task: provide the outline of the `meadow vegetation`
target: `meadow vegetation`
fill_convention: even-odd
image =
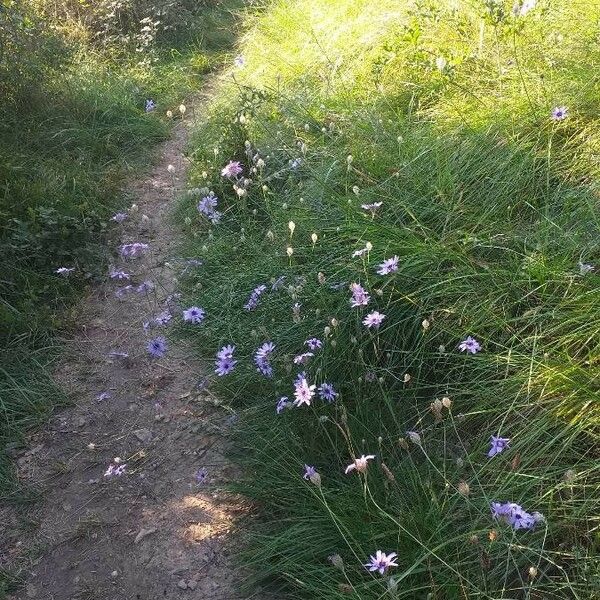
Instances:
[[[179,118],[178,106],[187,95],[199,88],[203,75],[216,65],[232,40],[232,9],[243,4],[235,1],[157,0],[94,1],[2,0],[0,8],[0,256],[0,498],[14,493],[13,471],[8,457],[26,427],[44,417],[55,405],[65,401],[64,393],[53,384],[49,372],[60,345],[56,333],[72,326],[69,309],[72,299],[100,276],[105,277],[110,256],[103,242],[110,231],[112,214],[129,203],[121,190],[126,179],[149,166],[156,144],[167,137],[172,123]],[[147,113],[146,100],[152,99],[157,108]],[[57,268],[73,269],[62,277]],[[22,489],[15,499],[23,499]],[[168,118],[167,109],[176,115]]]
[[[254,500],[259,514],[244,555],[255,581],[291,598],[567,598],[590,599],[599,595],[598,531],[600,508],[598,447],[600,336],[598,163],[600,71],[600,6],[597,2],[510,1],[275,0],[256,14],[205,123],[196,132],[189,192],[180,201],[177,218],[188,231],[187,254],[205,263],[182,278],[186,302],[207,310],[204,323],[180,328],[203,354],[216,357],[218,391],[229,398],[239,420],[234,451],[247,476],[236,489]],[[378,550],[387,554],[372,572],[364,566]]]

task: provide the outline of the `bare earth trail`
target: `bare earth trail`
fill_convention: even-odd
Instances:
[[[218,485],[236,477],[236,470],[223,456],[233,415],[217,408],[204,381],[209,368],[190,359],[183,346],[170,345],[164,357],[151,359],[145,347],[149,339],[165,332],[160,326],[144,332],[143,324],[167,309],[173,316],[172,322],[181,321],[182,308],[173,297],[175,278],[187,265],[175,253],[176,234],[167,219],[177,192],[185,183],[186,160],[183,154],[192,112],[199,114],[207,96],[196,98],[195,105],[162,148],[160,159],[148,177],[131,185],[129,192],[138,208],[119,228],[119,238],[113,243],[145,242],[151,249],[140,258],[115,261],[115,267],[133,274],[129,282],[110,281],[92,290],[81,306],[77,330],[68,344],[65,359],[56,374],[58,381],[74,394],[75,405],[55,416],[47,427],[32,436],[27,452],[18,459],[19,476],[34,488],[42,491],[42,499],[24,516],[1,510],[0,545],[12,563],[29,561],[23,574],[27,585],[13,599],[32,598],[59,600],[156,600],[160,599],[235,600],[241,598],[238,589],[239,577],[231,564],[230,551],[236,521],[249,511],[241,500],[216,491]],[[130,283],[134,288],[148,280],[156,286],[149,293],[127,292],[121,300],[114,295],[117,287]],[[116,456],[126,467],[122,476],[107,477],[103,475]],[[205,468],[206,482],[197,482],[196,472]],[[113,352],[128,353],[128,357],[113,356]],[[105,391],[110,398],[97,399]],[[174,175],[166,167],[174,165]],[[35,524],[27,529],[25,521]]]

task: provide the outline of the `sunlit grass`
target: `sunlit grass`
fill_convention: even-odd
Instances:
[[[589,3],[542,3],[522,18],[512,17],[512,3],[429,3],[280,0],[258,15],[239,49],[245,64],[233,68],[195,142],[191,186],[215,190],[225,220],[210,230],[194,208],[199,196],[183,197],[179,208],[191,236],[186,253],[206,261],[186,282],[188,300],[207,309],[206,325],[196,331],[199,351],[213,353],[223,344],[235,343],[239,367],[218,385],[239,410],[241,424],[234,452],[249,474],[240,489],[256,501],[263,514],[245,558],[255,569],[255,579],[295,598],[593,598],[598,572],[598,394],[599,316],[598,273],[581,271],[580,263],[598,266],[597,165],[593,157],[600,135],[592,104],[598,91],[597,8]],[[327,341],[306,368],[312,380],[333,382],[341,395],[336,402],[275,413],[277,399],[293,394],[293,356],[303,351],[303,340],[315,336]],[[512,501],[547,517],[533,532],[514,531],[491,518],[491,501]],[[350,308],[348,284],[359,280],[372,294],[370,307],[387,315],[378,332],[364,330],[362,312]],[[248,174],[257,153],[266,164],[252,172],[248,195],[239,200],[219,172],[229,160],[241,160]],[[376,549],[400,554],[391,578],[369,576],[362,565]],[[277,344],[272,382],[254,371],[252,352],[267,339]],[[286,275],[285,289],[264,294],[255,313],[241,309],[253,287]],[[353,455],[377,454],[365,478],[342,474]],[[511,437],[510,449],[492,459],[486,457],[491,434]],[[460,354],[456,346],[469,334],[480,340],[484,351],[471,357]],[[399,258],[399,272],[385,278],[374,273],[378,263],[396,254]],[[304,463],[316,466],[323,482],[320,489],[302,478]],[[552,108],[568,105],[569,118],[553,122]],[[452,401],[437,417],[431,405],[445,396]],[[374,202],[383,203],[374,219],[359,207]],[[373,249],[360,259],[350,256],[369,241]],[[343,557],[343,571],[327,560],[333,553]],[[406,431],[418,431],[422,444],[410,443]],[[300,320],[293,320],[293,303],[301,303]]]

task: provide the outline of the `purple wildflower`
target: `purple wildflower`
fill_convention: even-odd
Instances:
[[[382,202],[373,202],[375,203],[367,204],[362,204],[361,207],[364,210],[371,213],[371,216],[374,217],[378,209],[382,206]]]
[[[102,392],[96,396],[96,400],[98,401],[102,401],[107,400],[111,398],[111,394],[109,392],[105,391],[106,392]]]
[[[125,244],[120,247],[120,253],[123,258],[134,258],[141,255],[149,248],[149,244],[138,242],[133,243]]]
[[[206,468],[202,467],[196,471],[195,476],[196,483],[201,485],[202,484],[206,483],[208,479],[208,472]]]
[[[364,325],[369,328],[373,327],[378,328],[381,324],[385,318],[385,315],[377,311],[373,311],[367,315],[363,320]]]
[[[276,291],[282,288],[284,284],[286,277],[287,276],[280,276],[272,283],[271,287],[271,291]]]
[[[478,341],[474,337],[469,336],[458,345],[459,351],[475,354],[480,351],[482,347]]]
[[[301,373],[296,380],[295,385],[295,390],[294,394],[295,398],[294,404],[297,406],[301,406],[303,404],[310,406],[312,398],[314,397],[316,385],[310,385],[307,380],[305,374]]]
[[[330,402],[334,401],[338,394],[335,390],[332,384],[325,382],[319,386],[318,391],[320,398],[326,401]]]
[[[254,360],[257,367],[257,370],[265,376],[270,378],[273,374],[273,370],[270,361],[270,355],[275,349],[275,344],[271,342],[265,342],[255,352]]]
[[[311,352],[307,352],[301,354],[294,357],[293,362],[293,363],[297,365],[300,364],[306,364],[314,355],[315,354]]]
[[[66,277],[75,270],[75,268],[71,268],[61,267],[57,269],[54,272],[64,277]]]
[[[381,263],[378,267],[377,273],[381,275],[386,275],[398,271],[398,267],[399,257],[396,255],[389,259],[385,259],[383,263]]]
[[[398,565],[395,561],[398,555],[395,553],[386,554],[379,550],[377,550],[375,555],[371,555],[369,562],[364,565],[370,572],[379,572],[379,574],[384,575],[387,570],[391,567],[397,567]]]
[[[205,316],[205,310],[200,307],[193,306],[183,311],[183,318],[185,322],[189,322],[195,324],[199,324],[204,320]]]
[[[276,407],[276,413],[279,414],[286,408],[292,404],[289,401],[288,397],[284,396],[278,400]]]
[[[129,280],[131,276],[127,273],[121,270],[117,270],[113,267],[111,267],[111,269],[109,273],[109,277],[112,279],[121,280]]]
[[[165,310],[159,314],[154,318],[155,323],[161,326],[164,326],[168,324],[172,319],[172,314],[169,312]]]
[[[254,289],[251,294],[247,302],[244,306],[244,310],[250,311],[255,310],[258,305],[261,296],[267,289],[266,285],[262,284]]]
[[[119,459],[114,459],[114,462],[110,464],[105,473],[104,472],[104,477],[111,478],[109,477],[120,476],[124,474],[126,470],[127,464],[121,464]]]
[[[154,100],[152,99],[147,99],[145,102],[145,112],[148,113],[154,111],[156,108],[156,104]]]
[[[152,281],[146,280],[137,286],[135,290],[138,293],[147,293],[153,290],[155,287],[154,283]]]
[[[245,64],[245,60],[243,56],[241,55],[239,55],[234,58],[234,65],[239,68],[243,67]]]
[[[199,202],[197,206],[198,211],[206,216],[210,216],[215,209],[217,205],[218,200],[216,196],[212,195],[209,195],[202,198]]]
[[[568,110],[566,106],[558,106],[552,109],[551,118],[555,121],[561,121],[567,118],[568,114]]]
[[[166,339],[162,336],[158,336],[147,343],[147,349],[150,354],[154,357],[159,358],[163,357],[166,352],[167,348],[167,343]]]
[[[322,341],[316,338],[310,338],[304,342],[304,345],[308,346],[309,350],[313,351],[322,348],[323,344]]]
[[[315,467],[314,466],[310,466],[305,464],[304,466],[305,470],[303,477],[306,480],[310,480],[312,476],[313,478],[317,472]]]
[[[505,438],[493,436],[491,436],[490,443],[490,448],[488,452],[488,457],[492,457],[501,452],[508,447],[510,440],[509,438]]]
[[[111,216],[111,220],[118,223],[121,223],[129,217],[126,213],[118,212],[112,217]]]
[[[492,502],[491,507],[492,515],[494,519],[502,521],[512,526],[515,530],[522,529],[533,529],[536,523],[545,519],[540,513],[531,514],[526,511],[518,504],[509,502],[504,503]]]
[[[224,177],[231,178],[236,177],[242,173],[243,169],[239,161],[231,161],[222,169],[221,174]]]
[[[127,294],[133,290],[133,286],[131,285],[125,285],[127,286],[122,286],[117,288],[115,291],[115,296],[120,299],[124,298]]]
[[[345,470],[345,475],[355,470],[358,472],[362,473],[366,472],[368,465],[368,461],[375,459],[375,455],[362,455],[361,457],[354,460],[351,464],[347,466]]]
[[[235,349],[235,346],[228,345],[221,348],[217,354],[217,358],[215,362],[215,373],[219,376],[227,375],[232,372],[237,362],[237,361],[233,359],[233,353]]]
[[[351,291],[353,296],[351,300],[351,306],[354,307],[365,306],[369,303],[370,299],[369,295],[366,291],[360,284],[356,283],[352,283],[350,286]]]

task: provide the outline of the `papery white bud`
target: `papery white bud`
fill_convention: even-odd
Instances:
[[[273,242],[275,237],[273,231],[269,230],[268,230],[266,234],[267,239],[272,242]]]
[[[294,235],[293,234],[295,230],[296,225],[295,224],[293,221],[289,221],[288,226],[288,228],[290,232],[290,237]]]
[[[427,331],[430,327],[430,322],[426,319],[424,319],[421,324],[424,330]]]
[[[326,279],[325,275],[323,272],[319,272],[317,276],[318,282],[322,285],[325,283]]]
[[[369,253],[373,248],[373,246],[371,242],[366,242],[365,247]]]
[[[289,258],[290,257],[293,255],[294,251],[292,247],[287,247],[286,252]]]
[[[167,118],[172,118],[173,116],[173,112],[171,110],[167,110],[166,114]]]
[[[312,233],[311,236],[311,238],[313,245],[316,244],[316,243],[318,239],[318,235],[316,233]]]
[[[167,167],[167,171],[170,173],[175,173],[176,169],[174,165],[170,164]]]
[[[179,112],[183,115],[185,114],[186,110],[186,106],[184,104],[180,104],[178,108]]]
[[[353,193],[357,196],[360,194],[360,188],[356,185],[355,184],[352,188]]]
[[[405,373],[403,378],[403,382],[406,383],[408,383],[411,379],[412,378],[410,374],[406,373]]]

